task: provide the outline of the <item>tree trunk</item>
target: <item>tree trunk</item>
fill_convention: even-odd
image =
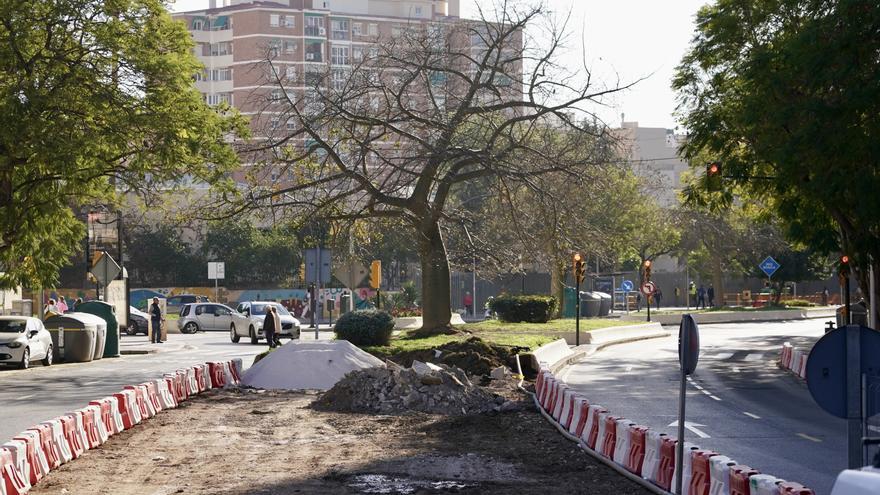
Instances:
[[[557,314],[553,317],[561,317],[564,313],[564,293],[565,265],[565,261],[560,261],[557,257],[552,257],[551,260],[550,272],[551,276],[551,296],[555,297],[559,303],[557,307]]]
[[[715,294],[715,302],[718,306],[722,306],[725,304],[724,297],[723,269],[720,257],[717,253],[712,256],[712,277]]]
[[[428,219],[422,222],[418,228],[418,251],[420,260],[422,279],[421,285],[422,293],[422,312],[423,326],[416,334],[423,335],[432,335],[444,333],[449,333],[454,331],[450,324],[451,318],[451,285],[449,265],[444,243],[438,222]]]

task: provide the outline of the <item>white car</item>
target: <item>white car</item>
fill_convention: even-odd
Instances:
[[[880,492],[880,467],[868,466],[859,469],[844,470],[840,473],[832,489],[831,495],[875,495]]]
[[[199,331],[229,331],[234,334],[238,328],[246,329],[249,322],[245,317],[226,305],[215,303],[192,303],[181,306],[178,322],[178,327],[183,334],[193,334]]]
[[[257,344],[261,338],[265,338],[262,326],[266,316],[266,308],[271,305],[275,307],[278,313],[282,328],[278,334],[280,336],[287,336],[291,338],[299,338],[300,334],[300,322],[282,305],[276,302],[254,301],[246,301],[238,304],[237,311],[249,319],[250,323],[246,329],[240,329],[230,334],[231,341],[235,343],[239,342],[241,337],[246,337],[250,338],[251,344]]]
[[[23,369],[27,369],[32,361],[41,360],[43,365],[48,366],[52,364],[53,359],[52,336],[45,328],[42,321],[37,318],[21,316],[0,316],[0,364],[14,364]]]

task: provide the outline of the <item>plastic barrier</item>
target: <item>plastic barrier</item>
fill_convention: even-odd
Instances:
[[[779,495],[815,495],[814,491],[804,486],[799,483],[791,482],[784,482],[779,485]]]
[[[711,481],[710,466],[710,458],[719,455],[715,452],[704,450],[694,450],[691,455],[692,463],[692,471],[689,487],[689,495],[709,495]]]
[[[211,380],[211,388],[223,388],[227,386],[226,375],[224,368],[223,363],[213,362],[208,363],[209,368],[209,372]]]
[[[82,448],[83,452],[90,449],[88,438],[86,433],[84,417],[82,411],[76,411],[72,412],[66,413],[61,417],[67,417],[73,419],[73,436],[76,437],[72,440],[68,437],[68,441],[73,451],[73,444],[75,443]]]
[[[190,396],[188,380],[187,373],[185,370],[179,370],[175,373],[178,381],[177,385],[178,395],[182,398],[179,400],[187,400]]]
[[[197,375],[199,376],[201,387],[201,391],[206,391],[211,389],[212,387],[210,375],[209,368],[206,364],[202,364],[197,366]]]
[[[147,388],[143,385],[138,385],[136,386],[126,386],[123,390],[129,390],[135,393],[136,403],[142,420],[148,419],[154,415],[154,412],[151,406],[151,402],[149,400]]]
[[[29,491],[30,485],[23,474],[19,470],[15,462],[12,451],[5,448],[0,448],[0,494],[5,495],[24,495]]]
[[[630,446],[630,430],[631,426],[636,426],[629,419],[619,419],[615,421],[616,425],[615,432],[615,441],[612,454],[612,460],[617,463],[625,467],[627,463]]]
[[[603,422],[605,427],[602,433],[604,436],[600,439],[602,443],[599,453],[605,457],[613,460],[613,458],[616,442],[617,420],[621,419],[620,417],[608,415],[606,412],[605,417]]]
[[[792,353],[792,360],[791,365],[789,369],[793,370],[797,370],[800,366],[800,362],[802,358],[802,355],[801,351],[797,350],[793,350]]]
[[[61,424],[64,438],[71,456],[71,460],[76,459],[84,453],[85,449],[85,442],[83,436],[83,431],[77,427],[77,419],[73,416],[61,416],[57,419]]]
[[[106,398],[89,402],[89,406],[97,408],[100,412],[101,422],[104,426],[106,434],[104,441],[111,436],[119,432],[114,430],[116,425],[112,413],[112,404]]]
[[[606,435],[607,424],[605,420],[609,417],[611,413],[607,411],[602,411],[597,414],[597,422],[598,428],[593,450],[601,455],[604,450]]]
[[[240,358],[236,358],[230,361],[231,365],[231,369],[235,383],[240,385],[241,380],[241,376],[243,372],[243,360]]]
[[[88,407],[78,410],[82,413],[83,425],[88,441],[88,448],[95,448],[103,443],[107,439],[106,432],[103,427],[101,416],[101,408],[97,406],[86,406]]]
[[[26,443],[25,452],[28,468],[28,473],[20,473],[28,477],[31,485],[38,483],[48,473],[50,469],[41,448],[39,446],[39,434],[30,431],[26,431],[13,438],[13,440],[18,440]]]
[[[122,421],[123,429],[129,429],[141,422],[140,410],[137,404],[137,395],[135,391],[128,389],[113,395],[117,400],[117,410]]]
[[[148,382],[141,384],[146,387],[147,393],[147,399],[149,403],[152,407],[152,412],[151,417],[164,409],[161,400],[159,396],[159,390],[155,382]]]
[[[643,468],[646,450],[646,438],[649,428],[641,425],[632,425],[629,429],[629,449],[627,453],[625,466],[627,470],[635,474],[643,476],[642,470]]]
[[[658,472],[660,461],[660,451],[662,442],[667,436],[665,433],[649,430],[645,433],[645,452],[644,459],[641,471],[642,477],[656,484],[658,477]]]
[[[657,476],[655,484],[668,492],[674,479],[677,440],[667,436],[661,437],[660,453]]]
[[[797,372],[798,376],[803,379],[806,379],[806,370],[808,359],[808,354],[805,354],[802,359],[800,365],[800,366]]]
[[[729,481],[730,485],[729,490],[729,495],[751,495],[749,478],[760,473],[759,471],[744,465],[735,465],[730,467],[729,476]]]
[[[564,404],[565,402],[566,396],[570,396],[570,391],[567,385],[560,381],[557,386],[557,392],[555,397],[553,406],[551,415],[552,414],[553,418],[559,422]]]
[[[188,395],[191,396],[197,395],[200,391],[198,382],[197,380],[195,368],[191,367],[184,370],[186,374],[188,391]]]
[[[40,424],[47,426],[51,429],[52,441],[62,465],[73,460],[73,454],[65,435],[64,428],[61,418],[56,418],[42,423]]]
[[[784,368],[788,369],[791,367],[792,351],[792,345],[788,342],[784,342],[780,358],[780,365]]]
[[[682,473],[682,495],[690,495],[690,485],[693,472],[693,452],[699,450],[699,447],[689,442],[685,442],[683,450]],[[673,483],[678,473],[678,467],[677,465],[673,477]]]
[[[547,371],[543,370],[539,372],[536,380],[535,389],[536,397],[538,401],[543,407],[546,397],[548,389],[549,379],[553,376]]]
[[[750,477],[749,480],[751,495],[779,495],[779,485],[785,481],[774,476],[765,474],[758,474]]]
[[[710,486],[709,495],[729,495],[729,471],[731,466],[735,466],[737,463],[728,457],[722,455],[718,455],[710,458],[709,462],[710,466]]]
[[[55,469],[62,464],[61,457],[56,446],[54,441],[52,428],[48,425],[40,424],[32,427],[27,430],[28,431],[36,433],[39,439],[38,444],[45,457],[49,470]]]
[[[162,410],[177,408],[177,403],[171,389],[172,387],[166,379],[158,379],[153,382],[155,386]]]
[[[554,393],[555,393],[557,380],[551,375],[546,378],[545,384],[546,390],[544,394],[543,399],[541,403],[542,408],[547,412],[550,408],[549,406],[552,401]]]
[[[588,415],[589,403],[586,399],[578,395],[575,400],[574,413],[569,428],[569,432],[575,436],[580,438],[583,433],[587,418]]]
[[[599,419],[603,413],[607,413],[606,409],[599,405],[590,405],[588,409],[588,415],[587,424],[581,437],[584,440],[587,447],[595,451],[597,450],[597,445],[600,431],[603,430],[604,418]]]
[[[29,490],[31,486],[30,475],[30,470],[27,452],[27,442],[19,440],[11,440],[0,447],[10,452],[11,456],[13,474],[8,476],[9,479],[20,479],[23,485]],[[3,485],[8,489],[10,484]]]
[[[574,396],[574,391],[567,387],[563,390],[562,399],[558,403],[556,409],[558,412],[555,417],[562,427],[567,429],[570,421],[570,414],[572,410],[572,404]]]

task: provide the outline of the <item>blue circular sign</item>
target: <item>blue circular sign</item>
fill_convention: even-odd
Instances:
[[[632,291],[634,287],[633,282],[632,282],[628,280],[623,280],[621,284],[621,288],[622,290],[627,292]]]
[[[824,335],[813,347],[808,357],[806,368],[807,386],[813,398],[822,409],[839,418],[847,418],[847,327],[840,327]],[[880,376],[880,332],[863,326],[859,327],[850,325],[858,332],[861,368],[858,375],[864,374],[870,377]],[[878,404],[869,398],[868,403],[868,416],[878,413]]]

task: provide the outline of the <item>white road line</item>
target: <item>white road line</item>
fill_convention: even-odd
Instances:
[[[709,397],[717,401],[721,401],[722,399],[714,395],[711,395],[710,393]]]
[[[711,396],[711,392],[710,392],[706,390],[702,389],[700,390],[703,394]]]
[[[29,395],[18,397],[18,400],[25,400],[33,397],[37,394],[31,394]]]
[[[703,390],[705,389],[701,386],[696,384],[692,384],[695,388],[702,391]]]
[[[759,361],[763,359],[765,353],[761,352],[762,353],[750,353],[745,356],[744,361],[750,362],[755,361]]]
[[[761,419],[761,417],[755,414],[748,412],[744,412],[742,413],[754,419]]]
[[[797,433],[797,436],[801,437],[808,440],[818,443],[821,443],[822,441],[821,439],[807,435],[803,433]]]
[[[94,381],[90,382],[86,382],[81,385],[86,386],[98,384],[103,383],[100,381]]]
[[[741,372],[739,368],[737,367],[732,367],[731,370],[735,373],[739,373]]]
[[[711,356],[712,359],[719,360],[724,360],[729,358],[733,356],[733,353],[726,352],[724,353],[719,353],[713,356]]]
[[[628,366],[624,371],[628,373],[632,371],[633,367],[634,366]]]

